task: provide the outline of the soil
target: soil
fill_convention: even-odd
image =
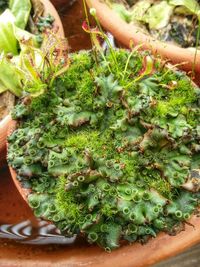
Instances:
[[[9,114],[10,111],[14,105],[15,100],[15,96],[9,92],[6,92],[0,95],[0,120],[2,120],[5,116]]]

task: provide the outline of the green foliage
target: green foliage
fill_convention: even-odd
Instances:
[[[55,19],[49,14],[47,16],[39,17],[37,22],[36,25],[37,27],[39,32],[44,32],[45,29],[51,29],[52,27],[52,25]]]
[[[8,0],[0,0],[0,13],[5,10],[8,6]]]
[[[9,0],[9,8],[14,16],[15,16],[15,25],[20,28],[24,30],[27,25],[31,10],[32,7],[31,2],[30,0]]]
[[[31,188],[32,193],[29,197],[30,206],[34,209],[35,215],[51,221],[67,236],[80,233],[85,235],[89,243],[96,243],[109,251],[120,246],[120,240],[146,242],[150,236],[155,237],[159,231],[176,231],[178,225],[186,221],[195,211],[199,204],[199,193],[200,187],[196,175],[200,162],[199,156],[200,122],[199,110],[200,90],[192,85],[188,79],[181,72],[174,72],[162,67],[158,62],[153,62],[156,70],[151,74],[140,69],[146,64],[139,53],[130,54],[127,50],[113,50],[114,56],[107,52],[104,59],[98,54],[98,65],[91,52],[84,51],[70,55],[71,64],[62,77],[58,78],[49,86],[49,90],[44,94],[32,99],[30,103],[19,102],[14,109],[12,117],[19,121],[18,127],[8,139],[9,144],[8,159],[9,164],[15,169],[22,184],[27,185]],[[120,62],[115,68],[115,59]],[[107,67],[107,62],[112,70],[112,74]]]

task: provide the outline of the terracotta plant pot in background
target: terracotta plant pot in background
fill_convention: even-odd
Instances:
[[[117,13],[107,6],[106,4],[99,0],[86,0],[89,7],[92,7],[96,9],[98,19],[105,29],[112,33],[120,42],[130,48],[130,43],[132,40],[134,45],[141,45],[141,49],[150,50],[155,54],[161,56],[161,58],[170,60],[171,63],[175,64],[179,64],[184,63],[179,67],[186,71],[191,71],[193,68],[193,64],[196,75],[200,74],[200,51],[198,51],[196,55],[195,48],[189,49],[191,48],[182,48],[175,45],[169,43],[156,40],[149,35],[145,34],[141,32],[140,28],[137,27],[131,24],[129,24],[122,20]],[[195,65],[194,65],[194,61],[195,61]],[[196,56],[196,61],[195,60]]]
[[[0,166],[1,166],[6,157],[6,138],[9,124],[11,119],[9,115],[7,115],[1,120],[0,121]],[[53,18],[54,16],[55,21],[53,26],[55,27],[59,36],[64,37],[64,31],[62,23],[58,14],[56,10],[52,4],[49,0],[41,0],[41,1],[44,5],[44,15],[48,15],[49,13]],[[12,100],[12,104],[14,105],[14,97]],[[11,95],[11,93],[8,93],[8,95]],[[8,112],[9,114],[9,111]]]
[[[57,34],[61,37],[65,37],[65,35],[62,23],[59,15],[57,11],[53,5],[50,1],[51,0],[40,0],[44,5],[44,15],[46,15],[50,14],[55,19],[53,27],[58,28]]]

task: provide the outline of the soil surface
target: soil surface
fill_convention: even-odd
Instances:
[[[14,94],[13,96],[10,92],[6,92],[0,95],[0,120],[4,118],[5,116],[9,114],[10,111],[14,105],[15,99]]]

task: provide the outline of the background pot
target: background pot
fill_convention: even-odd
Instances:
[[[1,120],[0,121],[0,168],[3,164],[6,158],[6,139],[8,128],[11,119],[9,114]],[[44,15],[46,15],[50,14],[55,19],[54,23],[54,27],[57,29],[57,33],[59,36],[64,37],[64,31],[62,23],[58,14],[56,10],[52,4],[49,0],[40,0],[44,5]],[[8,95],[5,97],[11,98],[11,93],[5,93]],[[15,100],[13,96],[12,101],[13,106]]]
[[[185,63],[179,67],[186,71],[190,71],[194,68],[197,75],[200,74],[200,51],[198,51],[196,55],[195,49],[188,49],[179,47],[175,45],[169,43],[156,40],[149,35],[142,33],[139,28],[133,25],[127,23],[120,18],[118,14],[106,5],[106,4],[99,0],[86,0],[89,7],[92,7],[96,9],[98,19],[105,29],[112,33],[120,42],[128,47],[130,46],[130,41],[132,40],[134,45],[141,45],[141,49],[146,49],[151,50],[154,54],[158,54],[161,58],[165,59],[169,59],[173,64]],[[194,66],[194,60],[196,56],[196,63]]]

